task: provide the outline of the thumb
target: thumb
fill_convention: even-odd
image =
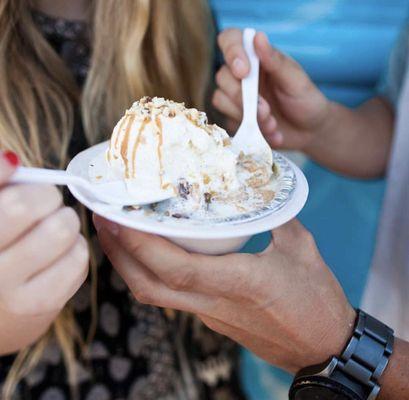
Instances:
[[[0,186],[5,185],[11,176],[14,172],[16,168],[19,164],[19,159],[17,155],[13,152],[9,151],[4,151],[6,152],[0,152]]]
[[[291,96],[303,95],[307,89],[308,89],[313,85],[309,77],[299,64],[291,58],[271,46],[267,37],[264,33],[258,32],[255,37],[255,50],[260,60],[261,67],[271,78],[273,83],[284,93]]]

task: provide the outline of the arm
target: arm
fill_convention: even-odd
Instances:
[[[0,153],[0,331],[0,355],[13,353],[35,342],[48,328],[65,304],[84,281],[88,270],[88,253],[85,241],[79,234],[80,222],[73,210],[62,206],[62,196],[55,187],[36,185],[7,185],[7,181],[14,171],[15,167],[9,160],[16,161],[16,157]]]
[[[388,366],[384,374],[381,378],[381,390],[379,400],[401,400],[409,397],[409,343],[399,339],[395,340],[394,352],[391,358]]]
[[[259,125],[265,136],[273,148],[303,151],[312,158],[335,171],[355,177],[368,178],[381,175],[385,170],[393,132],[393,113],[387,102],[376,97],[355,110],[346,108],[338,104],[330,102],[313,83],[300,65],[290,58],[272,47],[264,34],[258,33],[255,38],[255,49],[260,59],[261,72],[260,91],[261,95],[258,110]],[[249,66],[242,44],[242,35],[239,30],[231,29],[222,33],[218,38],[226,63],[217,74],[216,79],[218,87],[213,96],[213,105],[230,119],[229,128],[234,131],[242,119],[242,108],[240,80],[247,75]]]
[[[330,103],[328,116],[322,127],[304,149],[306,154],[319,163],[339,173],[360,178],[373,178],[383,174],[387,164],[391,146],[394,118],[392,109],[385,99],[378,97],[368,101],[356,109],[350,109],[336,103]]]

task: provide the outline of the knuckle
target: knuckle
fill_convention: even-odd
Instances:
[[[219,46],[223,52],[225,47],[229,45],[229,43],[235,40],[236,37],[238,41],[241,36],[241,32],[239,29],[235,28],[228,28],[219,34],[217,41]]]
[[[191,289],[193,287],[195,279],[195,275],[192,269],[183,268],[185,269],[181,271],[176,271],[169,274],[168,273],[167,280],[168,287],[174,290],[183,291]]]
[[[43,313],[45,308],[46,308],[46,304],[44,304],[38,299],[33,298],[28,296],[23,292],[22,288],[16,288],[12,293],[8,293],[1,297],[1,301],[4,308],[7,312],[13,315],[20,316],[38,314]]]
[[[237,85],[234,90],[233,98],[236,104],[240,104],[240,107],[242,104],[242,93],[241,86],[239,85]]]
[[[220,83],[223,77],[223,68],[225,67],[221,67],[216,73],[215,78],[215,80],[218,86],[220,86]]]
[[[141,304],[145,304],[150,305],[148,304],[153,304],[154,302],[153,296],[147,288],[143,288],[139,287],[138,288],[134,288],[133,293],[135,297]]]
[[[137,240],[130,240],[126,238],[125,238],[123,242],[123,243],[128,250],[131,255],[137,259],[139,259],[141,255],[142,249],[142,243]],[[112,248],[111,251],[113,250]]]
[[[72,255],[73,260],[73,264],[77,267],[76,272],[77,270],[77,277],[78,281],[82,281],[81,283],[85,280],[88,274],[89,268],[89,250],[85,239],[81,236],[73,250]]]
[[[278,65],[289,64],[289,58],[280,51],[276,49],[273,49],[273,57],[275,57]]]
[[[226,34],[226,31],[222,31],[222,32],[218,34],[217,39],[217,43],[221,50],[223,50]]]
[[[82,235],[80,235],[76,245],[75,248],[74,258],[82,265],[83,264],[87,265],[89,260],[89,252],[88,245],[85,239]]]
[[[216,82],[219,87],[222,86],[225,79],[228,68],[226,65],[224,65],[218,70],[215,76],[215,78]]]
[[[307,247],[310,249],[317,247],[316,246],[315,240],[313,234],[309,231],[305,229],[304,228],[300,234],[300,238],[305,245]]]
[[[202,321],[205,326],[209,329],[215,331],[217,330],[218,326],[218,324],[212,319],[208,319],[202,318]]]
[[[16,219],[15,218],[24,216],[29,210],[28,205],[28,200],[29,196],[23,196],[24,185],[16,185],[14,186],[8,186],[0,192],[0,210],[5,217]]]
[[[79,233],[80,227],[80,222],[79,218],[73,209],[68,207],[63,207],[58,211],[46,220],[44,229],[49,233],[50,237],[52,237],[58,242],[64,241],[68,241],[73,238]]]
[[[216,94],[214,93],[211,99],[211,103],[213,107],[218,108],[217,97],[216,99]]]
[[[233,62],[233,61],[241,51],[242,49],[242,45],[240,44],[234,44],[232,45],[226,49],[225,56],[226,60],[229,63]]]
[[[212,99],[212,104],[217,108],[219,108],[222,100],[222,95],[220,90],[218,88],[214,93]]]
[[[62,205],[63,203],[63,197],[61,191],[56,188],[58,187],[52,186],[47,186],[45,191],[44,194],[47,199],[50,206],[57,207]]]

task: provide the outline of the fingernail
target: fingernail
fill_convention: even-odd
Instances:
[[[11,151],[6,151],[3,153],[3,157],[11,166],[16,167],[21,163],[17,154]]]
[[[235,58],[233,62],[233,68],[236,69],[237,72],[244,72],[245,68],[246,67],[244,61],[239,58]]]

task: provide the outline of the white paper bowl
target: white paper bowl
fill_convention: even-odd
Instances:
[[[107,219],[130,228],[162,236],[176,243],[187,250],[207,254],[224,254],[236,251],[242,248],[252,235],[272,230],[282,225],[295,217],[301,211],[308,197],[308,184],[305,177],[299,168],[292,162],[280,154],[280,156],[294,173],[294,187],[281,207],[265,216],[246,222],[239,222],[219,224],[191,224],[179,223],[176,219],[170,223],[156,220],[141,213],[130,213],[118,207],[107,205],[97,201],[77,187],[69,186],[69,189],[75,198],[91,210]],[[68,172],[88,179],[88,166],[95,157],[106,149],[108,144],[105,142],[87,149],[75,156],[67,167]]]

